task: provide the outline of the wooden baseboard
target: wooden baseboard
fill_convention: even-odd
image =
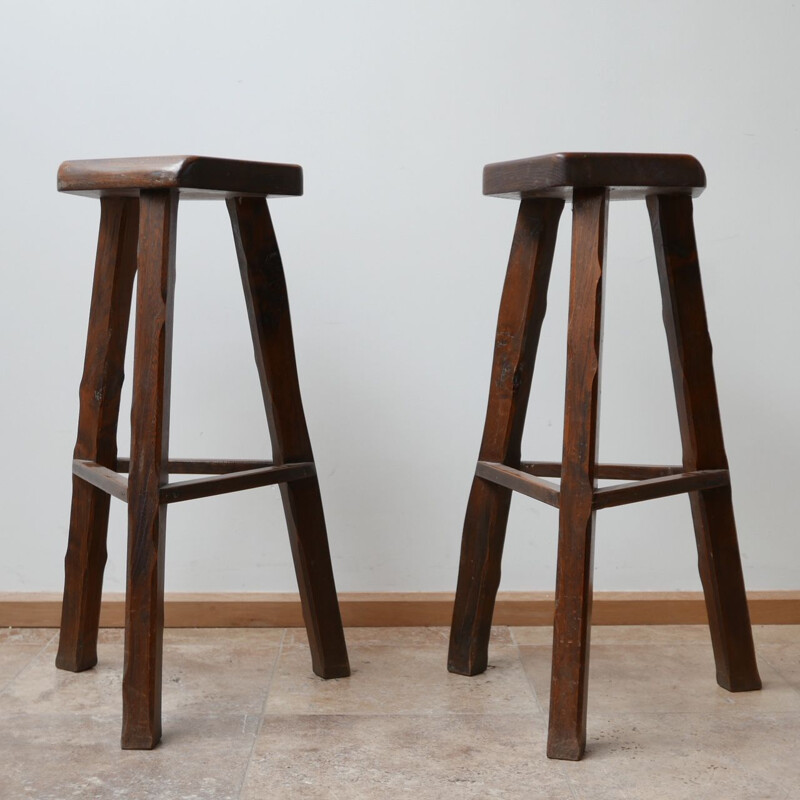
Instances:
[[[303,623],[298,596],[294,594],[206,593],[202,594],[168,594],[164,603],[167,627],[301,627]],[[357,627],[448,626],[451,620],[453,595],[449,593],[341,593],[340,602],[344,625]],[[696,592],[596,592],[594,600],[593,623],[601,625],[664,624],[703,624],[707,620],[702,593]],[[0,627],[59,627],[62,595],[54,593],[0,593]],[[552,593],[499,593],[494,619],[496,625],[543,626],[552,624],[554,603]],[[762,591],[747,594],[753,624],[800,624],[800,591]],[[104,627],[122,627],[124,623],[124,595],[108,594],[104,598],[100,624]]]

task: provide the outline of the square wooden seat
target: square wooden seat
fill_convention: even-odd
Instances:
[[[683,193],[698,196],[706,186],[706,177],[702,165],[691,155],[665,154],[583,153],[558,153],[519,160],[494,163],[486,166],[483,173],[483,194],[518,199],[537,197],[556,197],[571,201],[574,189],[607,188],[612,199],[640,199],[653,194]]]
[[[58,191],[93,196],[136,196],[143,190],[175,189],[185,199],[211,199],[236,196],[298,196],[303,194],[303,169],[297,165],[237,160],[188,155],[170,156],[66,161],[59,168],[57,181]]]

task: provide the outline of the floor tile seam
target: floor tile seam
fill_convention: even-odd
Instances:
[[[635,719],[641,717],[696,717],[704,719],[709,719],[713,718],[723,720],[725,716],[722,711],[731,707],[727,705],[718,709],[707,709],[695,711],[683,710],[641,710],[633,711],[614,709],[610,709],[606,712],[598,711],[588,711],[588,720],[613,719]],[[741,718],[750,717],[775,717],[793,719],[797,719],[797,710],[748,709],[739,707],[731,710],[730,714]]]
[[[327,717],[331,716],[352,717],[366,716],[383,717],[422,717],[427,718],[436,717],[458,719],[466,717],[497,717],[510,716],[529,717],[533,719],[540,719],[546,722],[546,715],[537,708],[533,708],[528,711],[483,711],[479,712],[471,711],[442,711],[438,710],[426,712],[417,710],[401,711],[388,711],[384,712],[371,710],[359,711],[294,711],[266,710],[263,715],[264,720],[269,717],[285,717],[289,716],[304,717]]]
[[[5,648],[13,648],[21,646],[34,646],[51,643],[54,637],[58,635],[59,631],[56,627],[46,640],[31,641],[17,640],[11,638],[10,636],[4,639],[0,639],[0,649]],[[32,628],[16,628],[7,626],[0,629],[1,630],[23,631],[42,630],[46,629]]]
[[[793,690],[799,694],[800,694],[800,685],[797,685],[783,673],[781,669],[766,655],[757,653],[757,658],[767,663],[770,667],[783,681],[787,685]]]
[[[228,652],[232,652],[232,646],[230,642],[221,641],[214,644],[207,644],[165,643],[163,647],[164,652],[196,651],[213,650],[220,650]],[[271,651],[277,651],[280,647],[280,643],[273,643],[268,645],[259,645],[247,644],[241,647],[248,653],[255,653]],[[114,647],[120,647],[120,644],[115,644]]]
[[[288,629],[284,628],[278,648],[268,680],[256,726],[252,741],[236,796],[238,798],[242,797],[247,781],[257,742],[265,719],[267,702],[281,656],[283,652],[283,646],[287,636]]]
[[[354,649],[375,648],[398,649],[423,649],[447,651],[447,641],[440,642],[418,643],[403,642],[399,643],[375,642],[367,642],[349,641],[347,645],[348,650]],[[518,646],[513,642],[506,642],[500,643],[490,642],[490,647],[496,649],[512,649]],[[310,649],[306,642],[295,642],[284,645],[284,649],[288,651],[295,648]]]
[[[612,716],[628,717],[649,716],[721,717],[728,714],[744,716],[771,716],[792,718],[796,719],[798,715],[797,709],[747,707],[725,703],[713,708],[703,708],[695,710],[684,709],[636,709],[632,710],[616,707],[610,708],[606,711],[589,709],[588,713],[590,717],[600,718]],[[429,711],[419,710],[378,711],[374,710],[326,710],[314,711],[266,709],[262,716],[323,716],[330,715],[421,716],[463,717],[470,716],[534,716],[548,718],[548,711],[535,706],[525,710],[479,710],[433,710]]]
[[[512,642],[518,646],[522,644],[518,639],[518,635],[514,627],[509,626],[508,628]],[[550,632],[547,638],[551,643],[553,638],[552,630],[552,626],[541,626],[541,630],[549,629]],[[531,627],[529,626],[517,626],[520,627]]]
[[[564,780],[570,792],[570,797],[574,800],[580,800],[581,798],[579,787],[573,784],[573,777],[571,777],[570,770],[563,760],[558,760],[558,769]]]
[[[532,695],[537,708],[541,714],[547,717],[547,713],[544,708],[543,704],[535,687],[531,676],[525,666],[522,656],[522,652],[519,645],[517,645],[517,649],[520,666],[525,677],[525,680]]]
[[[71,711],[24,711],[16,710],[3,712],[3,720],[5,725],[10,720],[20,719],[65,720],[91,720],[101,723],[111,721],[117,721],[121,723],[121,711],[92,711],[79,709]],[[168,720],[184,719],[199,722],[206,722],[216,720],[237,720],[257,716],[257,712],[233,711],[216,713],[210,712],[184,713],[180,710],[174,711],[162,711],[163,719]]]
[[[27,662],[7,681],[0,687],[0,696],[4,695],[6,692],[19,677],[24,672],[36,661],[38,660],[60,633],[56,630],[53,634]]]
[[[681,650],[690,649],[707,649],[711,653],[711,642],[668,642],[662,641],[640,642],[619,641],[615,642],[609,641],[599,641],[591,640],[591,648],[642,648],[648,647],[653,648],[680,648]],[[520,647],[552,648],[551,642],[523,642],[516,645]]]

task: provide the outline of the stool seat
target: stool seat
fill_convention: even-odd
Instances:
[[[610,153],[557,153],[548,155],[486,165],[483,174],[483,194],[518,199],[537,197],[556,197],[571,201],[574,188],[609,188],[611,199],[640,199],[652,194],[690,194],[695,197],[701,194],[706,185],[705,173],[699,161],[691,155]]]
[[[221,199],[234,196],[299,196],[303,194],[303,170],[299,165],[246,161],[189,155],[142,157],[65,161],[58,170],[57,186],[59,191],[90,196],[137,196],[141,190],[177,189],[184,199]]]

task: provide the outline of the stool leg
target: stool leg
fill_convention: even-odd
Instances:
[[[110,469],[116,469],[117,447],[116,438],[133,281],[135,276],[138,227],[138,201],[133,198],[106,197],[101,199],[101,218],[83,377],[81,383],[78,435],[73,458],[94,461]],[[106,541],[110,498],[108,494],[74,476],[68,549],[65,560],[65,581],[59,644],[56,664],[59,669],[82,671],[95,665],[103,574],[107,556]]]
[[[167,478],[173,303],[175,275],[175,238],[178,196],[173,190],[141,191],[134,369],[134,389],[131,419],[131,454],[129,478],[129,523],[122,745],[123,749],[151,749],[161,738],[161,678],[163,625],[164,547],[166,507],[159,502],[159,487]]]
[[[297,373],[285,277],[273,226],[265,199],[238,197],[227,200],[240,267],[255,353],[272,443],[274,463],[313,462],[313,455],[303,410]],[[322,678],[347,677],[350,671],[333,573],[318,480],[316,476],[280,485],[311,654],[313,671]]]
[[[542,322],[545,314],[547,293],[559,219],[564,201],[557,199],[523,200],[520,207],[499,311],[488,406],[479,459],[517,467],[520,461],[520,447]],[[500,580],[501,559],[512,491],[475,476],[470,494],[463,531],[459,574],[450,637],[448,668],[453,673],[476,675],[487,668],[488,647],[495,600]]]
[[[693,223],[692,200],[689,195],[652,195],[647,200],[653,233],[663,300],[663,311],[673,375],[686,470],[727,469],[728,465],[724,446],[712,360],[712,348],[708,330]],[[730,485],[690,494],[699,560],[699,569],[704,591],[719,685],[731,691],[755,690],[761,687],[755,656],[733,510]]]
[[[574,190],[572,256],[568,332],[568,349],[559,531],[549,725],[547,755],[551,758],[579,760],[585,750],[592,592],[595,469],[598,434],[599,392],[602,332],[602,273],[605,260],[608,194],[606,189]]]

